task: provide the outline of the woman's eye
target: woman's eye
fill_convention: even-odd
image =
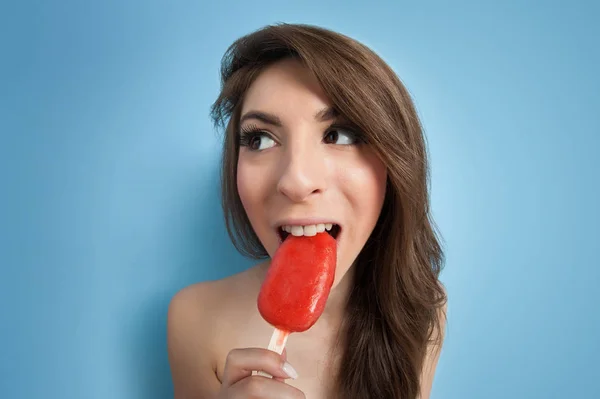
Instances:
[[[258,151],[270,148],[275,145],[275,141],[267,135],[263,133],[257,133],[248,139],[248,145],[251,150]]]
[[[348,129],[340,128],[331,128],[326,134],[324,139],[327,143],[331,144],[346,145],[351,145],[357,142],[356,134],[352,131]]]

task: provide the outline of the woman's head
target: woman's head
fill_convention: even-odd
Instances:
[[[230,47],[223,61],[223,90],[213,109],[214,118],[223,124],[227,118],[223,172],[224,204],[228,227],[234,241],[243,252],[256,257],[271,256],[279,244],[277,229],[289,219],[317,218],[339,223],[340,264],[343,273],[355,259],[374,227],[382,208],[387,179],[390,180],[387,205],[393,207],[399,202],[423,215],[424,209],[414,209],[411,204],[424,204],[424,146],[417,116],[407,92],[391,69],[372,51],[349,38],[320,28],[294,25],[271,26],[241,39]],[[269,123],[260,113],[278,117],[281,126]],[[399,209],[389,209],[386,216],[400,218]],[[317,112],[331,110],[324,119],[314,118]],[[414,212],[409,212],[404,223],[410,223]],[[390,223],[388,227],[401,228],[401,223]],[[257,130],[267,134],[257,137]],[[259,142],[258,151],[252,149]]]
[[[425,143],[419,120],[409,95],[396,75],[379,56],[363,45],[343,35],[315,26],[282,24],[265,28],[239,39],[228,50],[222,63],[222,92],[211,110],[215,123],[226,126],[222,170],[222,198],[228,232],[241,252],[254,257],[272,256],[279,244],[279,228],[282,224],[308,225],[323,221],[339,224],[337,282],[354,263],[353,293],[347,304],[352,310],[346,338],[359,341],[346,344],[346,372],[351,374],[339,383],[342,391],[413,393],[418,387],[417,376],[432,325],[437,323],[435,310],[443,296],[437,281],[442,255],[429,221],[427,166]],[[401,343],[393,344],[373,343],[373,339],[401,339]],[[369,371],[364,365],[369,357],[382,366]],[[367,327],[366,333],[352,332],[352,326]],[[392,373],[387,383],[378,381],[387,373]],[[398,378],[394,373],[404,374],[400,382],[388,382]]]
[[[237,189],[241,202],[252,227],[269,256],[273,256],[288,230],[293,229],[292,234],[300,234],[301,227],[308,236],[328,227],[323,224],[335,224],[331,232],[338,242],[337,255],[336,285],[353,263],[375,226],[383,204],[386,182],[386,168],[355,127],[340,115],[308,68],[295,58],[289,58],[265,67],[248,88],[241,106],[239,125],[241,146],[237,162]]]

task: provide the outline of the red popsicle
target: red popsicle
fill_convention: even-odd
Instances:
[[[306,331],[314,325],[323,312],[331,288],[335,277],[336,259],[336,241],[327,231],[311,236],[297,236],[289,235],[281,245],[274,256],[258,297],[258,309],[263,318],[276,328],[268,348],[281,354],[290,333]]]

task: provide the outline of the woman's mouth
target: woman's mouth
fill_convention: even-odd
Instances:
[[[280,226],[277,230],[279,238],[281,245],[290,234],[296,236],[314,236],[319,233],[325,232],[332,236],[336,240],[342,228],[339,225],[331,223],[322,224],[304,225],[286,225]]]

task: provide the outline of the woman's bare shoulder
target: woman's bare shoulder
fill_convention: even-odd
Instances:
[[[197,283],[183,288],[173,296],[169,305],[167,327],[167,339],[169,359],[176,398],[190,396],[211,397],[217,394],[220,385],[217,375],[218,360],[222,357],[222,344],[226,338],[223,333],[235,317],[232,313],[243,312],[249,301],[254,303],[260,284],[262,266],[260,265],[223,279]]]

